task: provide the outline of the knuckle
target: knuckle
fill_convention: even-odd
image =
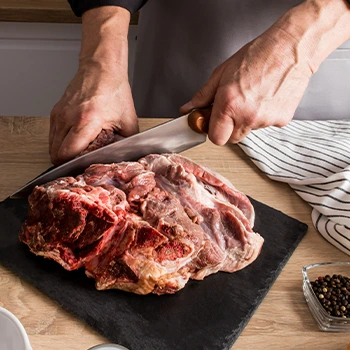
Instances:
[[[221,120],[227,120],[228,118],[233,119],[237,116],[238,112],[238,110],[237,106],[234,102],[229,100],[225,100],[220,106],[220,114],[218,119]]]
[[[233,116],[235,116],[241,108],[241,104],[239,94],[235,93],[236,92],[232,89],[226,86],[220,86],[218,89],[216,97],[216,101],[217,101],[220,107],[221,112],[226,115]]]
[[[55,165],[59,164],[59,158],[57,152],[57,146],[56,148],[54,144],[50,149],[50,158],[51,162]]]
[[[241,140],[236,137],[231,137],[228,142],[228,143],[232,144],[236,144]]]
[[[51,159],[52,164],[57,165],[59,165],[59,161],[57,157],[55,156],[57,155],[51,154],[50,161]]]
[[[196,93],[194,97],[195,99],[198,98],[200,99],[206,96],[206,88],[204,85],[203,87],[199,89]]]
[[[211,74],[210,78],[211,77],[212,78],[218,75],[221,75],[223,68],[223,64],[219,64],[221,65],[215,67],[215,68]]]
[[[55,104],[50,113],[50,117],[54,118],[57,117],[61,114],[61,108],[59,103],[58,103],[56,104]]]
[[[210,76],[210,78],[213,78],[219,74],[220,74],[220,66],[217,66],[213,71]]]
[[[68,149],[64,147],[60,147],[60,148],[57,153],[56,160],[60,163],[61,163],[69,159],[70,157],[69,149]]]
[[[227,115],[235,115],[237,111],[237,109],[234,103],[231,102],[233,101],[227,100],[226,100],[222,103],[221,108],[222,114]]]
[[[238,143],[241,141],[250,133],[251,129],[248,127],[243,127],[236,130],[234,131],[229,139],[228,143]]]
[[[245,127],[251,128],[258,124],[260,120],[264,119],[261,113],[262,112],[258,105],[249,99],[246,98],[236,89],[222,87],[222,91],[220,93],[220,105],[221,113],[228,116],[234,118],[235,122]]]
[[[254,111],[250,111],[244,115],[244,125],[249,126],[254,126],[260,118],[258,112]]]
[[[97,119],[96,116],[96,112],[95,110],[90,108],[89,109],[85,109],[78,107],[80,108],[78,108],[74,110],[65,110],[62,114],[60,120],[61,125],[69,125],[74,129],[80,129],[87,126],[92,124]]]
[[[288,124],[292,118],[280,118],[275,124],[275,126],[280,127],[280,128],[285,126],[288,125]]]
[[[210,96],[211,91],[209,83],[207,83],[199,89],[196,93],[193,98],[194,101],[199,100],[203,100],[207,99],[208,96]]]
[[[225,113],[230,114],[236,110],[236,98],[232,92],[228,89],[223,86],[220,86],[217,91],[215,102],[217,102],[220,107],[221,111]]]
[[[77,121],[83,124],[90,123],[90,121],[94,120],[96,116],[96,113],[94,109],[88,108],[90,109],[85,110],[79,109],[80,110],[76,111],[75,116],[77,119]]]

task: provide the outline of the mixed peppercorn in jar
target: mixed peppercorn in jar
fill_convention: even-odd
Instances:
[[[319,301],[327,313],[332,316],[337,317],[346,318],[350,318],[350,278],[346,277],[346,276],[334,274],[335,275],[327,275],[318,277],[316,280],[310,282],[313,290]]]

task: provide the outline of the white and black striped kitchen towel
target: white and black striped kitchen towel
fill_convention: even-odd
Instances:
[[[341,250],[350,255],[350,120],[315,121],[293,120],[284,128],[271,127],[252,131],[239,145],[242,149],[263,172],[270,178],[274,180],[288,183],[296,192],[296,193],[313,207],[312,216],[313,223],[318,232],[327,240]]]

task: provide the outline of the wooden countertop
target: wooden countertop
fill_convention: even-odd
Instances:
[[[72,11],[67,0],[0,0],[0,21],[17,22],[30,22],[53,23],[81,23],[81,18],[76,17]],[[132,16],[130,24],[137,24],[138,20],[138,13]]]
[[[303,296],[301,269],[306,264],[325,261],[349,261],[349,257],[324,240],[313,228],[310,216],[311,208],[304,202],[285,184],[271,181],[260,172],[236,145],[218,147],[209,142],[183,153],[192,159],[217,171],[232,181],[237,188],[256,199],[308,224],[310,229],[287,264],[233,347],[238,350],[285,350],[292,349],[345,350],[350,342],[349,333],[328,333],[320,331],[310,313]],[[40,292],[20,279],[8,270],[0,266],[0,305],[15,314],[26,328],[33,350],[59,350],[63,349],[80,350],[108,341],[102,337]],[[41,117],[0,117],[0,200],[4,199],[15,190],[49,167],[48,142],[49,118]],[[163,120],[140,119],[141,129],[146,129]]]

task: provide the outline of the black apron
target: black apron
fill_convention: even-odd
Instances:
[[[273,24],[286,11],[302,2],[294,0],[171,0],[150,0],[141,11],[138,28],[138,38],[132,87],[137,114],[142,117],[179,117],[179,107],[190,100],[193,95],[207,80],[214,69],[244,45],[258,36]],[[350,41],[348,41],[328,57],[312,77],[302,100],[295,114],[294,119],[350,119]]]

